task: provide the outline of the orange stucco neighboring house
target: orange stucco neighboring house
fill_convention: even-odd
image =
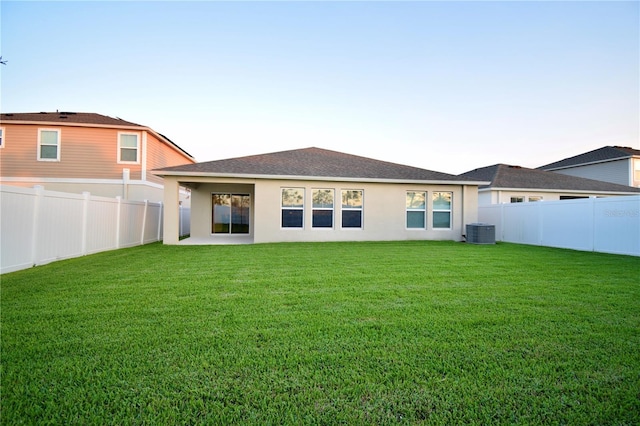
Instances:
[[[94,113],[58,112],[42,112],[38,113],[4,113],[0,115],[0,184],[28,187],[40,185],[48,190],[77,193],[88,192],[94,195],[135,200],[163,201],[163,179],[149,172],[154,169],[196,163],[193,157],[165,136],[146,126]],[[185,205],[189,204],[189,193],[184,189],[179,196]]]

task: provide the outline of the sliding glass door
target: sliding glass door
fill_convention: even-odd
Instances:
[[[212,194],[212,234],[249,234],[250,210],[250,194],[237,194],[220,193],[216,194]]]

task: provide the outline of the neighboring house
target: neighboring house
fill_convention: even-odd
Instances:
[[[627,147],[611,146],[607,146],[595,150],[539,167],[538,169],[574,176],[598,180],[630,186],[640,187],[640,150]]]
[[[95,113],[45,112],[39,113],[8,113],[0,115],[0,184],[31,187],[38,184],[49,190],[74,193],[89,192],[94,195],[137,200],[161,201],[163,197],[163,179],[151,174],[150,170],[163,167],[195,163],[194,158],[166,137],[148,127]],[[181,193],[181,201],[188,205],[188,192]]]
[[[477,222],[477,186],[488,182],[316,148],[308,148],[165,168],[153,172],[165,179],[165,199],[164,244],[178,244],[178,188],[183,185],[191,189],[191,237],[182,244],[204,244],[237,242],[252,243],[298,241],[409,240],[462,240],[465,224]]]
[[[629,195],[640,195],[640,188],[633,187],[539,170],[503,164],[494,165],[469,171],[459,176],[473,179],[491,181],[489,185],[480,186],[478,200],[480,206],[505,203],[544,201],[552,201],[580,198]]]

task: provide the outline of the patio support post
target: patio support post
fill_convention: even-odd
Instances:
[[[167,176],[164,177],[164,205],[163,238],[163,243],[169,245],[177,245],[179,241],[179,223],[180,219],[179,214],[179,184],[176,178]]]

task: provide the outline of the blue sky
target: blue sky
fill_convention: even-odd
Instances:
[[[164,134],[201,161],[315,146],[455,174],[500,162],[535,167],[610,144],[640,148],[640,13],[639,2],[481,2],[363,2],[1,2],[0,53],[8,63],[0,69],[0,108],[2,112],[66,111],[95,112],[146,125]]]

